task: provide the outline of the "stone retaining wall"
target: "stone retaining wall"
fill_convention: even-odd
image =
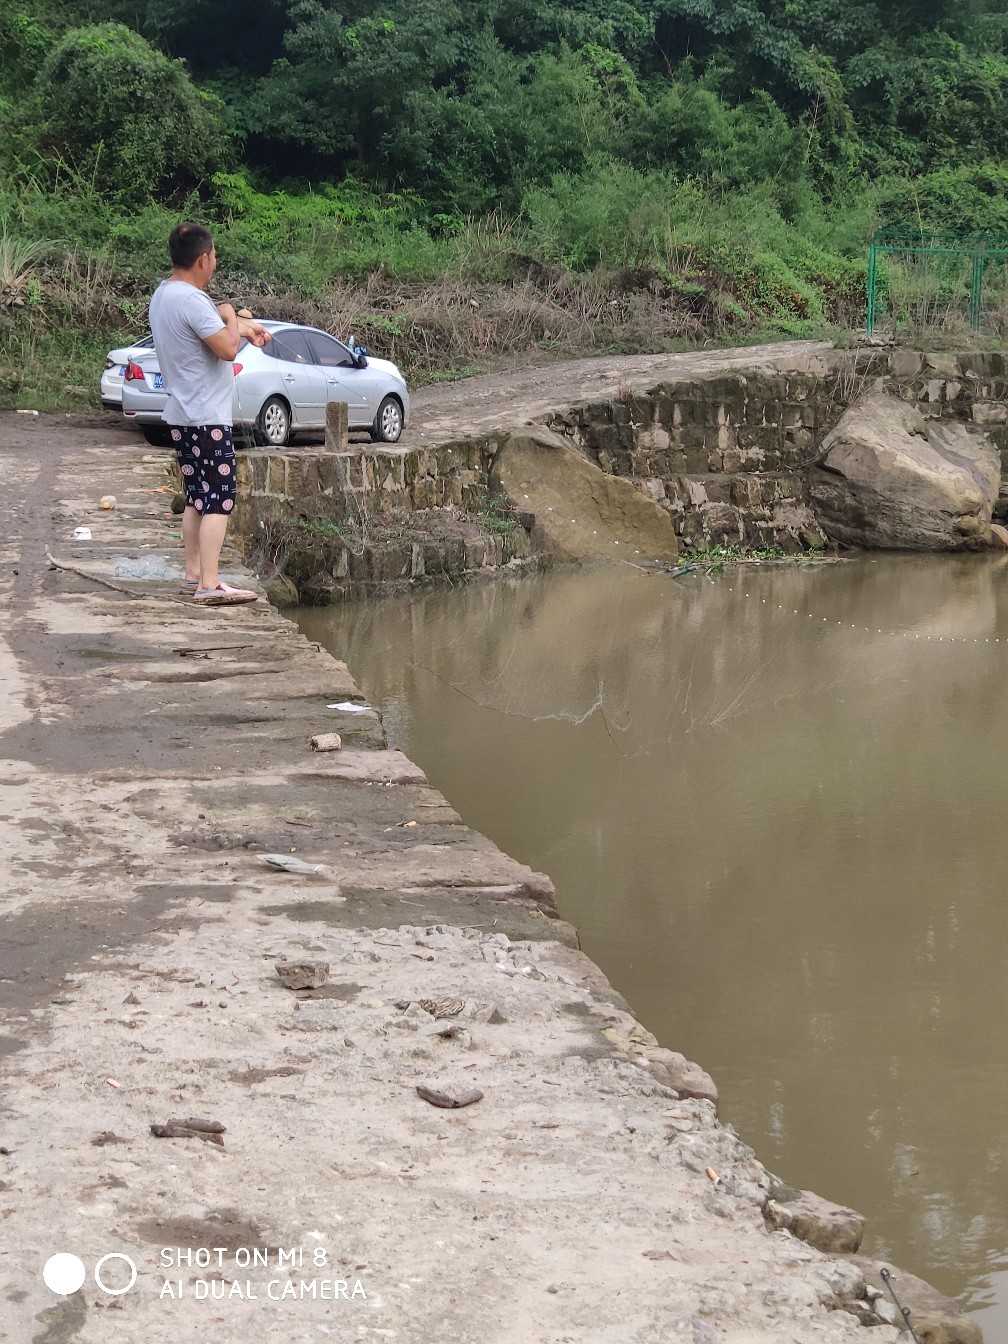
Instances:
[[[292,514],[310,521],[351,514],[359,508],[370,514],[398,511],[402,513],[448,507],[477,510],[486,494],[486,465],[479,441],[463,442],[416,450],[381,444],[363,445],[338,453],[315,448],[255,449],[238,453],[238,494],[254,503],[254,517],[269,522]]]
[[[671,514],[677,535],[686,548],[773,545],[792,552],[827,544],[809,504],[808,473],[821,452],[823,439],[852,400],[869,387],[878,385],[912,403],[929,417],[951,416],[981,425],[1001,450],[1004,480],[996,516],[1008,518],[1008,367],[1003,356],[983,353],[925,354],[898,350],[834,352],[822,372],[778,374],[755,371],[679,380],[542,417],[549,427],[565,436],[604,472],[624,477]],[[418,448],[352,443],[345,452],[309,448],[259,449],[239,454],[238,486],[245,505],[236,519],[236,534],[248,550],[265,531],[296,519],[330,522],[393,519],[396,525],[376,543],[327,550],[315,600],[331,600],[363,584],[460,576],[529,560],[531,518],[507,535],[491,535],[478,521],[488,499],[490,467],[507,430]],[[439,536],[435,520],[464,520]],[[300,557],[298,583],[304,583],[308,557]]]
[[[548,426],[566,436],[605,472],[634,479],[639,489],[671,512],[677,533],[687,547],[771,543],[794,551],[825,543],[808,506],[804,471],[846,403],[851,379],[838,370],[829,380],[811,375],[733,375],[668,383],[621,401],[597,403],[547,417]],[[490,469],[504,432],[412,450],[385,445],[352,446],[346,454],[300,449],[250,451],[239,457],[239,492],[252,506],[238,526],[248,543],[265,527],[293,517],[314,520],[393,514],[404,518],[437,508],[475,514],[486,503]],[[459,569],[445,555],[452,574],[496,564],[496,551],[489,561]],[[413,564],[400,566],[403,577],[419,577]],[[428,564],[421,573],[442,572]]]
[[[819,451],[823,436],[839,417],[859,379],[856,356],[843,357],[830,375],[741,373],[667,383],[619,401],[591,404],[551,418],[550,427],[570,437],[604,472],[633,477],[641,490],[671,513],[677,533],[686,547],[771,544],[793,551],[826,543],[808,504],[806,472]]]
[[[792,551],[826,543],[809,503],[808,472],[821,452],[823,440],[852,400],[874,384],[912,403],[930,418],[948,416],[975,423],[987,432],[1002,454],[1002,488],[996,516],[1008,518],[1008,363],[1003,355],[978,352],[928,354],[900,351],[835,352],[826,373],[785,374],[739,373],[667,383],[618,401],[591,404],[549,418],[549,427],[570,437],[603,471],[633,478],[639,489],[672,513],[677,533],[686,547],[771,544]]]
[[[491,528],[480,519],[487,502],[488,457],[481,441],[471,440],[416,450],[387,445],[359,445],[337,453],[314,448],[260,449],[239,452],[237,480],[242,506],[235,515],[234,536],[246,554],[255,549],[263,535],[276,536],[293,522],[328,522],[341,526],[348,537],[296,535],[284,542],[283,569],[302,601],[325,605],[377,585],[433,579],[451,580],[533,561],[528,532],[517,519],[513,527]]]
[[[433,580],[457,580],[510,567],[534,564],[531,545],[525,529],[518,527],[504,535],[486,535],[467,538],[381,539],[350,546],[334,539],[296,540],[284,555],[283,572],[295,589],[288,600],[309,605],[329,605],[350,596],[360,596],[378,586]]]

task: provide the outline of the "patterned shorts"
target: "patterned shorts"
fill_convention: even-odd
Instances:
[[[201,514],[230,514],[235,504],[235,459],[231,426],[205,425],[204,426],[170,427],[171,438],[181,470],[186,503]]]

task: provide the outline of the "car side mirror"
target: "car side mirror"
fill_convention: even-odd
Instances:
[[[367,367],[368,363],[366,349],[360,347],[355,353],[355,367],[362,369]]]

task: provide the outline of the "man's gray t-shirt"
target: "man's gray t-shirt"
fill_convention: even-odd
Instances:
[[[219,359],[203,342],[203,338],[212,336],[226,326],[209,295],[185,281],[165,279],[158,287],[151,300],[149,311],[150,323],[165,388],[170,394],[162,413],[164,423],[177,426],[231,425],[234,376],[232,362]]]

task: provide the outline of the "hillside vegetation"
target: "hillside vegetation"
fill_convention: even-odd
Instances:
[[[357,337],[403,363],[414,378],[446,376],[512,356],[603,349],[672,349],[687,343],[852,329],[863,322],[866,242],[878,224],[985,230],[1008,228],[1008,17],[1004,0],[246,0],[239,8],[220,0],[0,0],[0,397],[30,406],[96,398],[95,371],[107,346],[144,328],[147,294],[166,268],[165,237],[178,218],[200,218],[215,230],[221,262],[215,290],[269,316],[299,317]]]

